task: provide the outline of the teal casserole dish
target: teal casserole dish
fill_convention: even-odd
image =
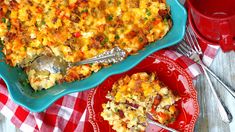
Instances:
[[[106,68],[101,69],[99,72],[93,74],[89,77],[83,80],[70,83],[65,83],[57,85],[47,90],[43,90],[41,91],[35,92],[31,87],[26,81],[27,76],[21,68],[11,67],[1,60],[0,65],[0,76],[5,82],[8,88],[9,93],[12,99],[18,104],[28,109],[33,112],[40,112],[44,110],[48,107],[54,102],[61,97],[69,93],[78,92],[86,90],[93,88],[101,83],[108,77],[112,75],[124,72],[132,68],[140,62],[149,55],[156,51],[176,44],[182,40],[184,36],[187,17],[187,13],[183,6],[176,0],[166,0],[168,5],[170,6],[173,24],[171,29],[164,38],[147,46],[137,54],[128,57],[123,61]],[[3,61],[4,57],[3,53],[0,53],[0,59]]]

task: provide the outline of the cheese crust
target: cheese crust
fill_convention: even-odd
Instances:
[[[3,43],[3,53],[5,54],[7,63],[12,66],[20,66],[25,67],[26,72],[29,76],[29,81],[35,90],[39,90],[43,88],[51,88],[57,81],[62,82],[64,81],[69,82],[82,79],[89,76],[92,72],[96,72],[103,67],[103,64],[85,65],[74,67],[68,70],[66,75],[57,74],[53,75],[47,74],[40,75],[40,72],[31,70],[27,68],[31,61],[35,59],[39,55],[47,53],[61,57],[68,62],[75,62],[93,57],[103,52],[116,46],[118,46],[127,52],[128,55],[136,53],[145,46],[164,37],[171,27],[171,21],[168,8],[164,0],[0,0],[0,33],[1,43]]]

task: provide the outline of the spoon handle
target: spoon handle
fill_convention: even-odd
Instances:
[[[77,62],[72,64],[74,66],[82,65],[83,64],[98,63],[116,63],[122,61],[126,56],[126,52],[120,48],[118,47],[116,47],[112,49],[104,52],[103,53],[96,56],[90,59],[85,60]]]

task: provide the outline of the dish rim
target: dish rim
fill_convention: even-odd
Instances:
[[[187,12],[185,8],[180,3],[178,0],[167,0],[167,3],[173,2],[172,3],[178,6],[177,8],[181,11],[182,14],[184,14],[183,18],[183,21],[181,21],[180,30],[179,34],[177,35],[177,39],[173,41],[170,41],[163,45],[158,46],[157,48],[152,48],[154,49],[148,48],[150,52],[144,53],[141,55],[143,56],[139,56],[139,58],[132,63],[124,61],[129,64],[128,67],[127,67],[123,69],[114,70],[105,75],[94,83],[88,86],[84,86],[83,88],[69,88],[61,91],[57,94],[49,97],[47,97],[51,99],[46,101],[48,102],[43,104],[40,104],[40,101],[35,99],[30,102],[30,104],[24,101],[18,100],[20,98],[15,97],[15,95],[12,87],[10,87],[10,81],[8,81],[4,75],[3,76],[0,70],[0,76],[4,81],[5,82],[9,92],[9,94],[12,99],[15,103],[20,105],[24,107],[32,112],[39,112],[43,111],[47,108],[53,103],[60,98],[68,94],[76,92],[79,92],[93,88],[99,85],[100,84],[109,77],[116,74],[122,73],[131,69],[138,64],[148,56],[153,53],[159,50],[167,47],[172,46],[176,44],[182,40],[184,36],[185,32],[185,28],[187,17]],[[66,83],[62,84],[63,86],[68,84],[74,86],[79,87],[79,85],[75,84],[76,82],[77,81],[70,83]],[[36,100],[36,103],[39,103],[40,107],[31,104]],[[144,49],[139,52],[145,51],[144,50],[146,49]],[[102,68],[99,72],[101,72]],[[82,82],[83,80],[79,81]]]

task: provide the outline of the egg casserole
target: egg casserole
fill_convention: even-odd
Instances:
[[[47,71],[36,71],[29,68],[30,63],[37,57],[43,54],[48,54],[61,57],[68,62],[75,62],[93,57],[117,46],[126,51],[128,55],[136,53],[146,45],[162,38],[169,30],[172,23],[170,17],[169,8],[164,0],[0,0],[0,41],[3,46],[2,52],[5,54],[5,59],[8,64],[12,66],[18,66],[23,67],[28,75],[28,79],[31,85],[36,90],[51,88],[57,82],[69,82],[82,79],[89,76],[92,72],[96,72],[104,66],[103,64],[83,65],[70,68],[64,76],[59,73],[55,74],[51,74]]]
[[[103,120],[107,120],[114,130],[122,132],[126,132],[130,131],[133,132],[137,132],[144,131],[147,125],[146,119],[146,115],[150,115],[153,119],[163,124],[168,124],[173,122],[176,118],[178,114],[178,111],[176,103],[180,98],[165,86],[156,78],[156,74],[154,73],[139,72],[131,75],[132,76],[127,75],[119,80],[113,84],[112,90],[108,93],[106,97],[109,101],[106,103],[102,104],[103,110],[100,115],[105,119]]]

